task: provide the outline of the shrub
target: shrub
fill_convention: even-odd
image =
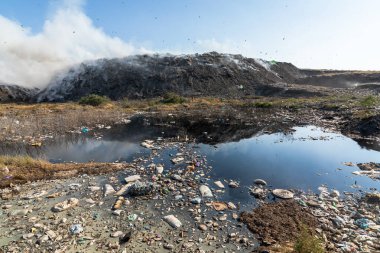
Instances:
[[[98,106],[104,104],[104,103],[108,103],[110,101],[108,97],[104,96],[100,96],[95,94],[90,94],[90,95],[83,97],[79,100],[79,104],[84,105]]]
[[[269,108],[273,106],[274,105],[270,102],[256,102],[253,104],[255,107],[262,108]]]
[[[371,95],[366,97],[360,101],[360,105],[365,107],[369,107],[377,105],[379,103],[379,99],[376,97]]]
[[[186,100],[185,98],[177,94],[172,92],[167,92],[163,97],[162,103],[171,104],[180,104],[185,102]]]
[[[322,245],[322,241],[311,234],[310,234],[307,228],[303,227],[301,232],[295,243],[294,247],[294,251],[297,253],[324,253],[325,251]]]

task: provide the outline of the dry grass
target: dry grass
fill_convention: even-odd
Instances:
[[[71,177],[83,174],[96,175],[124,169],[129,166],[124,164],[102,163],[80,163],[76,164],[70,163],[52,164],[47,161],[33,158],[26,156],[0,156],[0,188],[8,187],[12,184],[18,184],[25,183],[29,181],[46,180]]]

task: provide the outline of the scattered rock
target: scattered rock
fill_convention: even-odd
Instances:
[[[234,203],[230,202],[227,203],[229,209],[237,209],[236,205]]]
[[[173,164],[178,164],[183,162],[184,160],[184,158],[182,157],[178,157],[171,159],[171,160]]]
[[[200,194],[201,192],[202,197],[213,197],[213,195],[209,187],[205,185],[201,185],[199,188]]]
[[[232,188],[238,188],[239,187],[239,183],[235,181],[230,181],[229,183],[229,187]]]
[[[177,181],[181,181],[179,182],[183,181],[182,177],[176,174],[175,174],[171,176],[172,179]]]
[[[182,223],[173,215],[168,215],[163,218],[168,224],[174,228],[178,228],[182,226]]]
[[[212,202],[212,206],[213,206],[215,210],[220,211],[222,211],[228,209],[228,207],[226,203],[222,202],[214,202],[216,201]]]
[[[81,234],[79,233],[83,232],[83,228],[81,224],[75,224],[71,226],[69,230],[71,234],[75,235],[77,234]]]
[[[79,204],[79,200],[75,198],[70,198],[66,200],[55,205],[52,209],[53,212],[61,212],[73,207],[74,207]]]
[[[122,236],[123,234],[123,232],[121,231],[117,231],[113,233],[110,235],[110,236],[114,238],[118,238]]]
[[[124,210],[119,210],[121,209],[118,210],[114,210],[112,213],[113,215],[120,216],[123,211]]]
[[[164,170],[164,167],[161,165],[157,165],[156,168],[156,173],[158,174],[162,174]]]
[[[217,185],[219,188],[224,189],[225,187],[221,181],[216,181],[214,182],[216,186]]]
[[[206,225],[204,224],[200,224],[198,227],[200,230],[205,231],[208,229]]]
[[[272,194],[277,197],[279,198],[286,199],[292,199],[294,197],[294,193],[291,192],[287,190],[281,189],[276,189],[272,191]]]
[[[104,196],[107,196],[115,193],[116,192],[112,185],[108,184],[105,184],[104,187]]]
[[[155,187],[153,183],[149,182],[144,182],[136,181],[129,189],[129,194],[132,196],[141,196],[148,195],[152,194],[155,189]]]
[[[202,203],[202,199],[199,197],[197,197],[192,199],[189,201],[193,204],[201,204]]]
[[[137,181],[142,179],[141,178],[140,175],[131,175],[133,176],[129,176],[125,178],[126,183],[129,183]]]
[[[267,184],[267,182],[265,180],[261,179],[255,179],[254,182],[256,184],[266,186]]]

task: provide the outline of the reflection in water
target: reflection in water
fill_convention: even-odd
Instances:
[[[90,161],[101,162],[130,161],[134,158],[142,154],[147,154],[149,151],[140,146],[141,141],[148,139],[155,139],[158,137],[174,137],[178,130],[173,127],[168,127],[152,126],[140,117],[133,120],[130,124],[117,126],[108,130],[97,130],[97,136],[103,136],[98,139],[91,135],[95,132],[84,134],[70,134],[50,140],[46,139],[41,147],[32,146],[25,143],[0,143],[0,153],[11,155],[28,155],[34,157],[43,158],[52,162],[86,162]]]
[[[235,179],[240,181],[243,186],[251,186],[256,178],[264,179],[272,186],[278,188],[291,188],[315,191],[321,184],[325,184],[329,187],[343,191],[348,190],[353,191],[352,185],[360,185],[366,188],[378,187],[378,183],[369,178],[352,175],[352,171],[359,168],[346,166],[342,163],[350,161],[354,163],[373,161],[380,162],[380,152],[363,148],[351,139],[339,134],[323,132],[320,128],[310,127],[296,127],[294,133],[285,135],[280,133],[254,137],[236,142],[221,144],[215,148],[208,145],[200,145],[201,154],[206,154],[209,161],[214,168],[212,172],[215,179]],[[230,191],[231,198],[246,198],[247,194],[236,191]]]
[[[240,181],[242,188],[251,186],[255,178],[261,178],[265,180],[272,186],[278,188],[294,188],[314,191],[322,184],[341,190],[353,190],[352,185],[360,185],[366,188],[372,187],[376,188],[378,183],[366,177],[353,176],[351,172],[359,168],[343,166],[343,162],[380,162],[380,152],[368,148],[371,147],[379,147],[378,143],[358,143],[351,139],[339,134],[325,132],[319,128],[310,126],[306,127],[297,127],[292,131],[286,134],[280,133],[260,135],[233,142],[228,142],[215,145],[201,144],[194,151],[202,155],[206,155],[209,163],[213,168],[211,175],[212,180],[234,179]],[[142,148],[139,143],[146,139],[155,139],[159,137],[175,137],[178,133],[191,135],[191,131],[187,132],[182,127],[154,126],[147,123],[144,119],[140,118],[127,125],[124,125],[100,132],[103,137],[99,140],[89,135],[71,135],[44,142],[43,147],[36,147],[20,144],[0,144],[0,150],[1,154],[28,154],[34,157],[42,157],[54,162],[72,161],[79,162],[96,161],[100,162],[129,161],[138,156],[148,154],[149,150]],[[237,190],[226,189],[228,198],[245,200],[249,199],[248,190]],[[178,152],[175,148],[164,150],[159,162],[166,163],[166,168],[172,168],[169,155]],[[239,133],[247,134],[247,131],[242,131],[237,128],[235,132],[229,127],[226,133],[228,139],[238,139]],[[193,135],[197,140],[202,140],[199,136]],[[223,127],[217,131],[223,131]],[[235,138],[229,138],[229,134]]]

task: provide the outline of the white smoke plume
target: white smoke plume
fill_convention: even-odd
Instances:
[[[117,37],[112,37],[108,35],[100,28],[94,26],[90,18],[86,16],[81,7],[83,2],[79,0],[66,0],[52,13],[51,17],[45,20],[42,32],[33,34],[29,28],[24,28],[17,22],[0,15],[0,83],[15,84],[30,88],[34,87],[41,88],[45,87],[56,73],[72,65],[87,60],[92,60],[101,58],[120,57],[138,53],[149,53],[149,51],[143,48],[138,48],[129,43],[123,41]]]

